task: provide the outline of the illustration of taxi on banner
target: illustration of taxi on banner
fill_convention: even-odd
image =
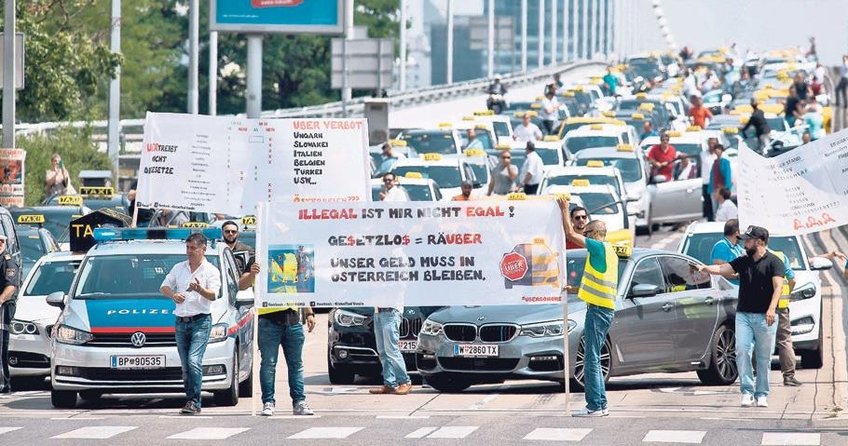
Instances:
[[[558,254],[550,248],[544,238],[535,238],[532,243],[517,244],[512,251],[504,254],[500,262],[500,271],[504,279],[505,288],[510,289],[514,286],[549,286],[559,288],[559,273]]]
[[[313,268],[314,260],[314,248],[310,245],[276,245],[269,248],[269,273],[267,288],[269,293],[293,294],[302,293],[312,293],[315,289],[315,281]]]

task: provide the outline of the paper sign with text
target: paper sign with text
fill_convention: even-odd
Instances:
[[[564,255],[564,239],[560,210],[554,200],[496,201],[454,202],[441,204],[426,202],[286,204],[260,205],[257,260],[262,267],[256,280],[257,306],[306,305],[316,307],[375,307],[536,304],[561,302]]]
[[[26,152],[21,149],[0,149],[0,205],[7,207],[24,207],[24,192],[25,164]]]
[[[739,219],[742,230],[749,225],[761,226],[776,234],[803,234],[820,231],[848,224],[848,131],[844,130],[772,158],[764,158],[751,150],[742,150],[739,155],[739,172],[733,172],[737,179]]]
[[[363,119],[254,119],[181,114],[147,113],[137,195],[139,207],[166,208],[203,212],[215,212],[237,215],[254,214],[256,203],[274,200],[285,201],[354,201],[365,200],[368,195],[370,174],[367,141],[367,122]]]

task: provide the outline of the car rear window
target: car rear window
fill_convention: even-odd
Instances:
[[[688,236],[683,248],[683,253],[700,261],[706,264],[711,264],[710,257],[713,247],[723,236],[723,234],[717,233],[701,233],[699,234],[693,234]],[[782,252],[788,257],[792,270],[805,270],[807,269],[802,256],[801,249],[795,237],[777,236],[773,236],[769,238],[769,249]]]

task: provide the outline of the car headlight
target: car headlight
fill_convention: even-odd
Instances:
[[[812,283],[808,283],[798,288],[794,289],[790,296],[790,300],[793,301],[803,300],[813,298],[816,294],[816,286]]]
[[[91,333],[65,325],[61,325],[55,331],[56,335],[55,336],[56,341],[67,344],[81,345],[93,339],[93,335]]]
[[[556,321],[551,321],[525,325],[521,326],[520,336],[521,335],[533,337],[563,336],[563,320],[554,320]]]
[[[570,333],[576,328],[577,324],[574,320],[569,319],[567,322],[567,329],[568,333]]]
[[[16,335],[35,335],[39,334],[38,328],[35,324],[31,322],[12,319],[12,320],[9,326],[10,328],[10,333]]]
[[[371,318],[368,316],[357,313],[339,309],[335,312],[334,317],[336,324],[346,327],[359,326],[366,326]]]
[[[426,320],[423,325],[419,333],[424,334],[430,336],[436,336],[440,334],[443,329],[443,325],[439,323],[428,320]]]
[[[214,343],[223,341],[227,339],[228,335],[228,324],[224,323],[219,323],[211,327],[209,338],[209,343]]]

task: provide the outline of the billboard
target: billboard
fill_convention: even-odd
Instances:
[[[343,34],[344,26],[344,0],[210,0],[210,30],[217,31],[254,33],[323,34]]]

